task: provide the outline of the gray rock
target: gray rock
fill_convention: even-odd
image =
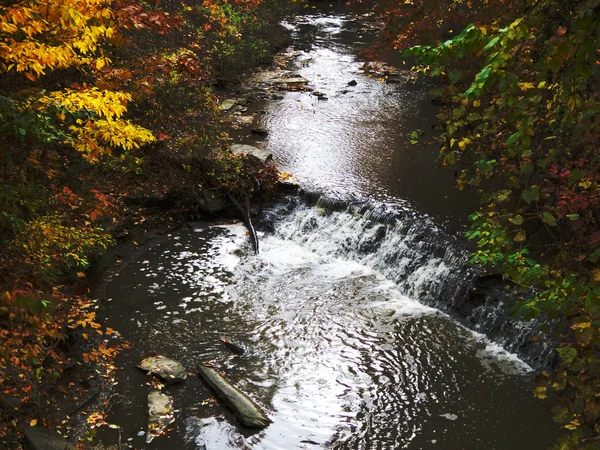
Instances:
[[[201,209],[211,215],[221,211],[226,208],[226,204],[223,200],[210,190],[204,187],[201,191],[201,198],[200,205]]]
[[[234,107],[236,103],[236,100],[232,99],[226,99],[219,105],[219,109],[222,111],[227,111]]]
[[[186,380],[188,375],[186,368],[180,363],[164,356],[158,355],[145,358],[137,367],[142,370],[153,374],[159,377],[168,384],[178,383]]]
[[[295,77],[291,78],[284,78],[276,79],[272,80],[273,83],[292,84],[306,84],[310,81],[308,79],[301,77]]]
[[[256,128],[251,129],[251,133],[256,135],[265,137],[268,136],[268,130],[264,128],[260,127],[256,127]]]
[[[36,426],[34,427],[25,427],[24,431],[25,441],[25,449],[34,450],[76,450],[76,447],[68,442],[65,438],[56,432],[45,428],[41,426]]]
[[[358,84],[356,80],[350,80],[352,81],[348,82],[348,86],[356,86]]]
[[[261,162],[266,163],[272,160],[272,154],[266,150],[262,149],[249,145],[235,144],[230,147],[230,150],[233,154],[238,155],[246,154],[258,158]]]
[[[156,390],[152,390],[148,396],[148,428],[146,438],[146,443],[150,443],[154,438],[161,435],[169,424],[171,424],[175,419],[173,405],[173,399],[168,395]]]

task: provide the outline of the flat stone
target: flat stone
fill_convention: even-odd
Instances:
[[[232,99],[226,99],[219,105],[219,109],[222,111],[228,111],[236,105],[236,100]]]
[[[25,427],[24,431],[25,441],[25,449],[36,450],[77,450],[75,446],[71,444],[62,436],[56,432],[40,426],[33,427]]]
[[[230,147],[230,150],[233,154],[238,155],[246,154],[258,158],[261,162],[266,163],[272,160],[272,154],[266,150],[256,147],[249,145],[235,144]]]
[[[292,78],[284,78],[276,79],[272,80],[273,83],[294,84],[305,84],[309,82],[309,80],[305,78],[301,77],[294,77]]]
[[[170,384],[182,382],[186,380],[188,375],[186,368],[180,363],[164,356],[158,355],[145,358],[137,367],[143,371],[150,372],[160,378],[167,383]]]
[[[146,438],[146,443],[150,443],[154,438],[159,436],[163,433],[167,426],[175,420],[173,405],[173,399],[168,395],[157,390],[152,390],[148,396],[148,428]]]

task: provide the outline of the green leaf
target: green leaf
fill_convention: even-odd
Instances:
[[[542,220],[547,224],[551,226],[556,226],[557,222],[556,223],[556,219],[551,213],[547,212],[544,212],[542,215]]]
[[[566,363],[570,363],[574,360],[577,355],[577,353],[576,349],[569,347],[560,347],[562,348],[557,348],[556,350],[562,360]]]
[[[521,131],[518,131],[513,134],[507,139],[506,144],[508,146],[510,146],[517,142],[521,135]]]
[[[538,201],[539,199],[539,189],[534,191],[533,187],[531,190],[523,190],[521,194],[521,196],[525,202],[529,203],[530,205],[532,201]]]
[[[599,261],[600,259],[600,248],[598,249],[596,249],[592,254],[587,257],[588,261],[595,263]]]
[[[517,215],[509,218],[509,221],[514,224],[517,225],[522,225],[522,224],[524,220],[522,216],[521,215]]]
[[[487,51],[494,47],[497,42],[498,42],[500,38],[498,35],[490,40],[484,48],[484,49],[482,50]]]

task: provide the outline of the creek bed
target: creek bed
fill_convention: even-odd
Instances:
[[[386,84],[363,75],[355,53],[369,41],[361,22],[349,21],[345,12],[331,9],[300,18],[290,26],[298,46],[312,44],[300,59],[300,73],[314,89],[328,94],[327,102],[307,92],[290,92],[268,105],[265,123],[270,135],[266,144],[280,167],[299,176],[304,187],[341,199],[360,197],[372,203],[419,214],[405,214],[406,227],[371,222],[371,216],[307,205],[290,207],[274,221],[273,232],[260,234],[261,254],[253,255],[243,226],[195,224],[148,243],[107,287],[103,312],[105,323],[134,344],[118,358],[118,382],[108,421],[121,425],[123,441],[136,448],[177,449],[287,449],[306,448],[363,449],[543,449],[555,439],[548,404],[532,398],[532,370],[525,362],[433,306],[449,295],[444,287],[460,281],[465,262],[446,248],[452,241],[458,255],[465,250],[454,232],[462,228],[475,199],[454,190],[452,173],[434,171],[435,147],[412,148],[406,144],[411,130],[418,128],[429,133],[435,113],[423,88],[407,84]],[[156,353],[175,358],[191,369],[208,360],[220,368],[233,383],[264,408],[273,423],[261,431],[239,428],[232,414],[215,402],[211,393],[197,377],[167,388],[177,411],[173,430],[144,445],[148,377],[134,368],[143,357]],[[242,343],[247,352],[238,356],[223,346],[222,338]],[[449,234],[436,245],[423,244],[422,236]],[[100,433],[104,442],[116,441],[115,430],[105,429]],[[437,292],[435,301],[424,301],[431,292]]]

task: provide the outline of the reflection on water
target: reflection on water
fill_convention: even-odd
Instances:
[[[311,81],[308,85],[316,91],[327,95],[328,101],[321,100],[310,92],[289,92],[282,101],[273,102],[269,109],[266,121],[270,132],[267,144],[279,166],[300,178],[304,185],[317,187],[320,191],[343,196],[362,195],[391,204],[402,205],[410,204],[422,211],[432,215],[440,222],[451,220],[460,223],[466,222],[466,213],[477,206],[476,197],[456,190],[453,171],[434,169],[439,149],[434,144],[414,146],[408,142],[412,131],[420,130],[425,133],[421,141],[432,141],[435,135],[432,126],[435,120],[436,109],[432,107],[425,88],[409,83],[387,83],[365,76],[360,69],[362,63],[353,55],[372,33],[360,31],[360,23],[343,21],[341,15],[330,15],[300,23],[293,28],[297,43],[311,39],[314,46],[300,57],[299,74]],[[351,81],[357,81],[355,86],[347,85]]]
[[[145,448],[270,449],[319,448],[362,449],[428,448],[461,449],[544,448],[547,415],[543,405],[531,399],[529,367],[481,336],[460,326],[449,317],[402,294],[394,284],[366,265],[312,250],[283,236],[261,236],[261,255],[250,255],[244,229],[239,226],[182,231],[157,243],[124,269],[110,287],[106,313],[108,325],[140,344],[123,355],[117,390],[122,396],[112,410],[110,421],[122,424],[124,434],[136,446],[143,446],[143,437],[136,434],[145,428],[145,402],[147,377],[133,367],[143,356],[157,352],[179,359],[191,370],[200,362],[211,360],[225,371],[230,379],[266,408],[274,423],[258,433],[240,429],[231,414],[209,399],[213,396],[196,377],[168,389],[178,410],[175,430],[151,443]],[[218,339],[224,337],[246,344],[249,353],[234,357]]]

